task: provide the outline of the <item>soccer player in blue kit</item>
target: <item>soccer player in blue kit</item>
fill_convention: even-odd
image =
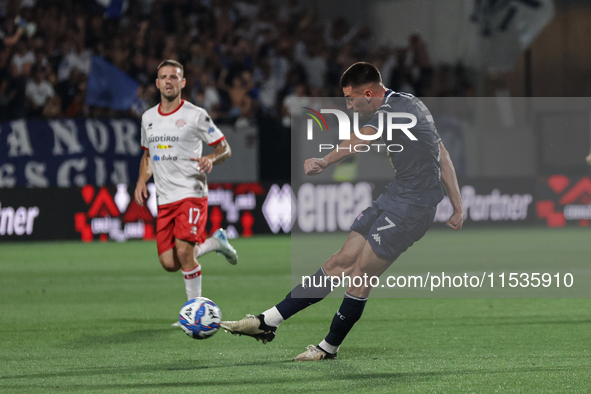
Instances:
[[[402,145],[403,149],[396,153],[387,153],[396,173],[394,179],[372,205],[360,213],[352,225],[350,234],[340,250],[329,258],[314,275],[312,283],[325,283],[324,278],[338,276],[363,277],[380,276],[401,254],[422,237],[431,226],[435,215],[437,205],[443,198],[442,183],[446,190],[454,210],[446,225],[456,231],[462,228],[464,213],[458,184],[453,165],[436,129],[430,112],[419,99],[409,94],[395,92],[383,86],[379,69],[369,63],[361,62],[354,64],[343,73],[340,84],[347,102],[347,107],[359,113],[360,119],[369,119],[359,131],[363,135],[374,135],[380,126],[380,118],[391,112],[413,114],[417,120],[416,126],[409,130],[416,140],[399,130],[393,131],[391,143]],[[326,297],[331,292],[331,287],[317,287],[298,284],[281,302],[257,316],[248,315],[243,320],[222,322],[221,327],[234,334],[251,336],[266,343],[274,339],[276,329],[282,322],[302,310]],[[353,286],[351,281],[339,310],[333,318],[328,335],[316,346],[311,344],[305,352],[295,357],[294,361],[310,361],[335,359],[339,348],[348,333],[361,316],[372,287],[366,281],[360,286]],[[305,161],[304,166],[305,173],[312,176],[322,173],[327,167],[355,153],[350,147],[367,142],[352,133],[350,139],[342,142],[338,148],[322,158],[312,158]]]

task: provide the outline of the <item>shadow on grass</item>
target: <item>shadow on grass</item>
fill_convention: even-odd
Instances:
[[[121,323],[127,323],[127,325],[132,325],[136,326],[141,325],[148,325],[152,327],[155,325],[163,325],[167,328],[171,326],[171,324],[175,322],[173,319],[147,319],[129,318],[124,319],[113,319],[103,320],[103,322],[107,322],[118,323],[117,326]],[[61,330],[64,328],[62,326],[55,324],[47,327],[32,328],[28,328],[24,329],[19,327],[16,328],[0,329],[0,333],[16,333],[39,332],[51,332],[51,330]],[[165,328],[161,328],[157,330],[165,331]],[[71,324],[75,324],[73,321]]]
[[[0,381],[14,379],[44,379],[57,377],[76,378],[90,376],[103,376],[107,377],[111,375],[126,375],[141,374],[168,371],[195,371],[218,368],[241,367],[264,366],[279,365],[287,363],[289,361],[268,361],[262,362],[240,363],[233,364],[224,362],[211,363],[211,360],[205,360],[201,362],[193,360],[182,360],[177,363],[167,364],[156,364],[143,366],[125,367],[108,367],[86,368],[62,372],[46,373],[21,374],[17,375],[6,375],[0,376]]]
[[[496,374],[571,372],[586,369],[582,367],[578,368],[566,367],[540,368],[482,369],[470,369],[424,372],[409,372],[351,373],[350,368],[338,374],[331,368],[327,369],[321,368],[316,363],[315,370],[326,375],[322,376],[322,382],[338,381],[342,388],[344,380],[365,387],[377,388],[400,383],[425,382],[436,379],[449,377],[476,376]],[[196,381],[184,382],[157,382],[111,383],[89,384],[61,384],[59,389],[71,391],[114,390],[118,392],[127,392],[127,390],[150,389],[196,388],[203,389],[207,387],[242,387],[248,385],[255,386],[292,385],[298,380],[298,376],[275,376],[267,374],[259,379],[248,377],[248,370],[232,379],[200,380],[197,375]],[[97,375],[123,375],[133,373],[142,373],[166,370],[180,370],[185,369],[178,366],[170,366],[161,365],[152,367],[134,368],[107,368],[65,373],[49,374],[23,375],[8,377],[1,377],[0,379],[67,377],[75,377]],[[217,368],[261,366],[285,366],[286,361],[280,362],[264,362],[244,364],[208,366],[187,367],[186,370],[199,370],[211,368]],[[25,384],[0,385],[6,389],[19,389],[33,388],[40,386],[29,382]],[[339,361],[321,362],[321,366],[333,365]],[[301,364],[288,362],[295,366]],[[308,384],[313,382],[307,379]]]
[[[74,349],[94,347],[109,345],[130,344],[134,343],[151,342],[157,340],[161,340],[164,336],[180,334],[177,330],[169,327],[164,328],[137,330],[112,334],[110,335],[91,335],[80,337],[68,342],[64,343],[62,347]]]
[[[170,325],[175,322],[174,317],[168,319],[164,319],[130,318],[113,318],[105,320],[106,321],[116,323],[120,323],[147,324],[151,325],[158,324],[166,324]]]

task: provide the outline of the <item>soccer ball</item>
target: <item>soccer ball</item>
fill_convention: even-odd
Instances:
[[[190,300],[181,307],[179,314],[179,322],[185,334],[194,339],[206,339],[214,335],[220,327],[222,316],[220,309],[214,302],[207,298],[203,297],[199,297]]]

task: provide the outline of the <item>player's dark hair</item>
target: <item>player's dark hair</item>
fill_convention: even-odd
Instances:
[[[181,76],[184,76],[184,69],[181,63],[175,60],[171,59],[166,59],[168,60],[164,60],[158,67],[157,70],[165,66],[171,66],[180,68],[181,72]]]
[[[372,64],[365,62],[359,62],[353,64],[345,71],[341,77],[339,85],[342,88],[349,86],[356,87],[370,83],[382,83],[381,75],[378,69]]]

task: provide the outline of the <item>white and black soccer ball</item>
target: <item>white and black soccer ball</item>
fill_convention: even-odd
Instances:
[[[220,327],[222,316],[220,309],[214,302],[207,298],[203,297],[199,297],[190,300],[181,307],[179,314],[179,322],[185,334],[194,339],[206,339],[214,335]]]

